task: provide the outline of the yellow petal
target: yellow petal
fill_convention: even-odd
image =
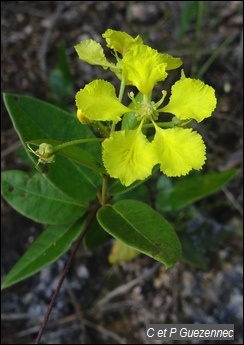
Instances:
[[[133,248],[128,246],[122,242],[116,239],[112,247],[109,255],[108,260],[111,263],[109,264],[114,264],[126,261],[130,261],[142,253]]]
[[[128,186],[137,180],[144,180],[149,176],[156,161],[152,151],[151,143],[147,139],[142,133],[139,127],[138,129],[125,131],[113,132],[110,137],[104,140],[102,145],[103,147],[103,159],[104,165],[110,177],[119,178],[123,185]]]
[[[120,64],[120,68],[121,67],[127,84],[136,86],[139,91],[143,94],[147,94],[151,92],[155,85],[159,81],[163,81],[168,75],[166,71],[167,65],[164,58],[162,54],[158,53],[157,50],[153,49],[148,46],[144,45],[133,46],[128,52],[126,52]]]
[[[106,81],[102,80],[95,80],[85,86],[84,88],[77,92],[76,97],[76,103],[77,107],[82,115],[87,118],[91,121],[112,121],[116,123],[121,120],[120,118],[123,114],[127,112],[131,112],[131,110],[119,102],[118,98],[117,98],[114,86],[110,83]]]
[[[83,124],[89,124],[92,122],[86,117],[85,117],[80,109],[77,109],[77,117],[79,121]]]
[[[160,170],[167,176],[171,177],[183,176],[187,174],[193,169],[200,170],[204,164],[206,158],[205,154],[206,148],[201,136],[196,132],[191,129],[176,128],[168,129],[163,130],[157,126],[156,131],[155,137],[152,143],[154,153],[157,157],[157,161],[160,165]]]
[[[104,39],[105,38],[108,47],[118,52],[123,55],[126,51],[128,51],[131,47],[135,45],[139,45],[143,44],[143,40],[142,39],[139,35],[135,38],[124,32],[109,29],[102,35]]]
[[[97,42],[92,39],[82,41],[74,47],[80,59],[92,65],[97,65],[102,66],[105,70],[109,67],[111,68],[115,67],[115,65],[107,61],[106,57],[105,57],[103,49],[100,43]]]
[[[210,86],[205,84],[201,81],[196,79],[184,78],[177,81],[172,87],[170,100],[168,104],[163,108],[158,111],[173,113],[180,120],[194,119],[198,122],[200,122],[204,119],[210,117],[212,113],[216,106],[217,102],[214,89]]]
[[[165,53],[161,54],[161,55],[165,63],[167,63],[166,71],[167,70],[171,70],[176,69],[181,66],[183,62],[182,61],[180,58],[177,58]]]

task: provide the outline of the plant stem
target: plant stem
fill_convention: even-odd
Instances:
[[[56,299],[60,290],[64,280],[67,275],[68,272],[75,257],[75,255],[84,237],[87,232],[92,221],[95,217],[97,210],[98,209],[94,210],[86,225],[84,229],[81,233],[76,243],[74,248],[71,253],[68,261],[64,269],[55,291],[53,295],[49,305],[42,324],[39,331],[38,335],[36,339],[35,344],[39,344],[50,315]]]
[[[120,87],[118,99],[121,103],[122,101],[125,89],[125,80],[122,76]],[[111,133],[115,131],[115,123],[113,123],[111,127]]]
[[[173,128],[174,126],[173,122],[172,121],[170,122],[158,122],[156,123],[158,127],[167,128]],[[152,124],[154,123],[146,123],[148,124],[144,124],[143,127],[144,128],[151,128],[156,127]]]
[[[122,78],[120,86],[120,89],[118,99],[121,103],[123,98],[125,87],[125,80],[126,79]]]
[[[56,145],[54,148],[54,153],[55,153],[67,147],[88,142],[101,141],[105,140],[102,138],[89,138],[87,139],[79,139],[71,141]]]
[[[99,121],[96,122],[96,127],[97,127],[99,131],[107,137],[109,137],[109,132],[105,126]]]
[[[101,203],[102,206],[106,204],[107,200],[107,189],[108,175],[103,174],[102,176],[103,178],[102,190]]]

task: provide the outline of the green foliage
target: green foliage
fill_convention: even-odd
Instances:
[[[31,142],[37,138],[48,139],[54,139],[60,141],[65,141],[68,137],[74,140],[82,137],[87,138],[95,137],[88,127],[83,126],[67,112],[48,103],[28,97],[10,94],[4,94],[4,100],[7,108],[15,128],[23,144]],[[55,164],[48,165],[48,173],[44,175],[54,186],[68,196],[85,205],[90,200],[96,198],[96,188],[100,181],[100,176],[95,172],[71,160],[69,160],[61,156],[57,156]],[[99,157],[100,151],[100,144],[96,142],[89,144],[84,144],[82,148],[96,157]],[[36,165],[38,159],[32,154],[28,152],[29,156]]]
[[[82,124],[67,111],[37,99],[13,94],[4,94],[4,102],[16,131],[29,157],[39,172],[4,171],[2,175],[2,195],[13,208],[26,217],[48,226],[5,277],[1,288],[8,287],[34,274],[57,259],[68,250],[75,239],[84,231],[84,248],[93,249],[114,237],[116,240],[108,260],[113,263],[131,259],[142,253],[154,258],[169,268],[182,259],[203,269],[207,267],[206,253],[208,248],[216,246],[228,237],[228,231],[223,231],[214,237],[207,226],[199,224],[195,232],[200,240],[196,244],[187,228],[192,218],[185,217],[185,227],[179,226],[178,214],[186,207],[192,207],[193,203],[221,190],[236,174],[235,170],[184,177],[191,169],[200,170],[205,161],[205,146],[200,135],[188,128],[184,128],[189,116],[199,122],[210,116],[216,105],[214,89],[200,81],[185,77],[184,72],[172,88],[169,103],[164,105],[166,91],[162,91],[162,98],[154,102],[151,98],[154,86],[167,77],[169,70],[178,68],[182,63],[181,59],[160,53],[143,44],[139,36],[135,39],[125,33],[109,30],[103,35],[118,64],[107,62],[102,46],[93,40],[83,41],[75,47],[81,59],[93,65],[99,65],[105,69],[109,68],[121,81],[118,98],[113,85],[107,81],[99,80],[92,82],[79,91],[76,96],[76,103]],[[60,101],[70,96],[73,86],[71,75],[64,44],[59,46],[57,66],[50,75],[49,82],[54,95]],[[184,13],[181,29],[183,37],[195,10],[199,15],[196,24],[199,33],[203,2],[192,2]],[[130,92],[131,103],[128,107],[121,103],[126,85],[132,85],[137,88],[136,96]],[[172,121],[158,122],[159,116],[164,112],[173,116]],[[158,168],[169,176],[178,176],[177,180],[163,176],[159,178]],[[163,217],[168,214],[172,218],[172,225]],[[95,218],[89,221],[91,212]],[[202,232],[206,233],[205,237],[200,236]]]
[[[39,271],[47,265],[55,261],[63,254],[68,250],[72,243],[79,235],[82,230],[84,223],[84,219],[81,219],[69,225],[49,225],[43,232],[29,248],[18,262],[13,267],[5,278],[2,284],[2,289],[6,288],[31,276]]]
[[[6,171],[2,173],[2,195],[14,209],[23,215],[38,222],[46,224],[68,224],[80,218],[85,213],[86,208],[68,197],[52,185],[39,174],[29,177],[28,174],[20,171]]]
[[[57,154],[58,154],[69,159],[74,162],[78,163],[95,171],[101,173],[105,173],[105,169],[99,163],[95,157],[80,147],[76,146],[73,146],[69,147],[65,147],[58,150]],[[31,144],[37,146],[38,146],[45,141],[45,143],[55,146],[61,147],[61,145],[65,143],[63,143],[59,141],[50,139],[37,139],[39,140],[34,140],[27,142],[27,144]]]
[[[100,224],[106,231],[119,240],[137,250],[148,255],[165,264],[166,268],[175,264],[181,258],[181,246],[175,231],[169,223],[149,206],[141,202],[132,200],[124,200],[118,202],[113,205],[107,205],[103,207],[98,211],[97,218]]]
[[[94,218],[90,226],[90,230],[85,236],[83,242],[84,247],[87,249],[94,249],[99,246],[103,244],[108,241],[111,237],[105,230],[101,227],[96,218]]]
[[[123,130],[127,130],[135,128],[138,122],[134,112],[133,111],[129,113],[127,113],[125,114],[122,121],[122,125],[121,126]],[[135,101],[140,102],[142,101],[143,97],[142,93],[139,92],[134,99]],[[130,108],[133,109],[135,109],[135,103],[131,102],[130,104]]]
[[[180,38],[182,41],[185,37],[190,24],[196,24],[196,19],[198,15],[199,7],[201,7],[203,4],[205,2],[201,1],[183,1],[182,4],[182,12],[180,26],[179,25],[180,31]],[[201,3],[203,3],[202,4],[198,4]]]
[[[49,78],[49,84],[53,94],[57,100],[63,100],[63,101],[67,98],[72,94],[74,88],[73,85],[73,79],[71,73],[70,66],[66,53],[65,47],[65,43],[62,41],[59,46],[58,49],[57,64],[55,68],[51,71]]]
[[[158,183],[158,188],[157,197],[156,201],[158,209],[164,211],[178,211],[187,206],[220,190],[224,186],[232,179],[236,176],[238,170],[234,169],[230,170],[224,171],[216,173],[209,173],[204,175],[194,176],[190,176],[183,179],[179,179],[175,183],[166,177],[160,177]]]
[[[198,267],[203,270],[207,269],[208,265],[205,256],[199,247],[195,245],[192,239],[189,235],[183,234],[180,233],[179,236],[182,247],[183,256],[183,260],[193,266]]]

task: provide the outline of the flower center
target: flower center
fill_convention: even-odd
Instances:
[[[141,121],[142,119],[145,120],[156,120],[158,119],[158,115],[157,108],[155,102],[151,101],[150,102],[145,100],[144,100],[140,103],[138,103],[137,108],[137,110],[135,114],[138,120]]]

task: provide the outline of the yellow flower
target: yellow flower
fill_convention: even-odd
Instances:
[[[119,178],[123,185],[128,186],[137,180],[143,180],[150,176],[153,167],[156,163],[151,144],[146,137],[141,131],[141,125],[135,130],[133,130],[113,132],[110,137],[104,140],[102,145],[103,147],[103,159],[104,165],[110,177]]]
[[[149,94],[152,90],[157,82],[165,80],[168,74],[166,73],[167,64],[163,55],[157,52],[157,50],[153,49],[148,46],[144,45],[138,45],[134,46],[125,53],[123,58],[120,64],[127,85],[132,85],[136,86],[139,91],[143,94]]]
[[[174,114],[177,118],[181,120],[194,119],[198,122],[200,122],[204,119],[210,117],[216,106],[217,101],[215,95],[215,91],[211,86],[207,85],[201,81],[196,79],[187,78],[183,77],[175,83],[172,87],[171,92],[171,96],[168,104],[164,107],[157,110],[160,112],[168,112]]]
[[[206,148],[201,136],[201,135],[191,129],[176,128],[166,129],[162,129],[155,125],[156,133],[152,145],[154,154],[157,158],[157,161],[160,165],[160,169],[166,176],[172,177],[183,176],[187,174],[193,169],[200,170],[204,164],[206,158],[205,154]]]
[[[77,117],[79,121],[83,124],[89,124],[92,122],[86,117],[85,117],[80,109],[77,109]]]
[[[135,38],[124,32],[109,29],[102,35],[104,39],[105,38],[108,47],[118,52],[122,55],[126,52],[133,46],[137,45],[141,45],[143,44],[143,40],[142,39],[139,35]]]
[[[102,47],[101,44],[91,39],[86,40],[82,41],[74,47],[80,59],[92,65],[97,65],[101,66],[105,69],[110,68],[115,68],[116,66],[112,63],[108,62],[106,58]]]
[[[102,80],[95,80],[88,84],[76,94],[76,105],[79,110],[78,114],[80,114],[91,121],[112,121],[116,123],[120,121],[123,114],[127,112],[131,112],[132,110],[120,103],[120,102],[116,96],[115,88],[112,84],[106,81]]]

